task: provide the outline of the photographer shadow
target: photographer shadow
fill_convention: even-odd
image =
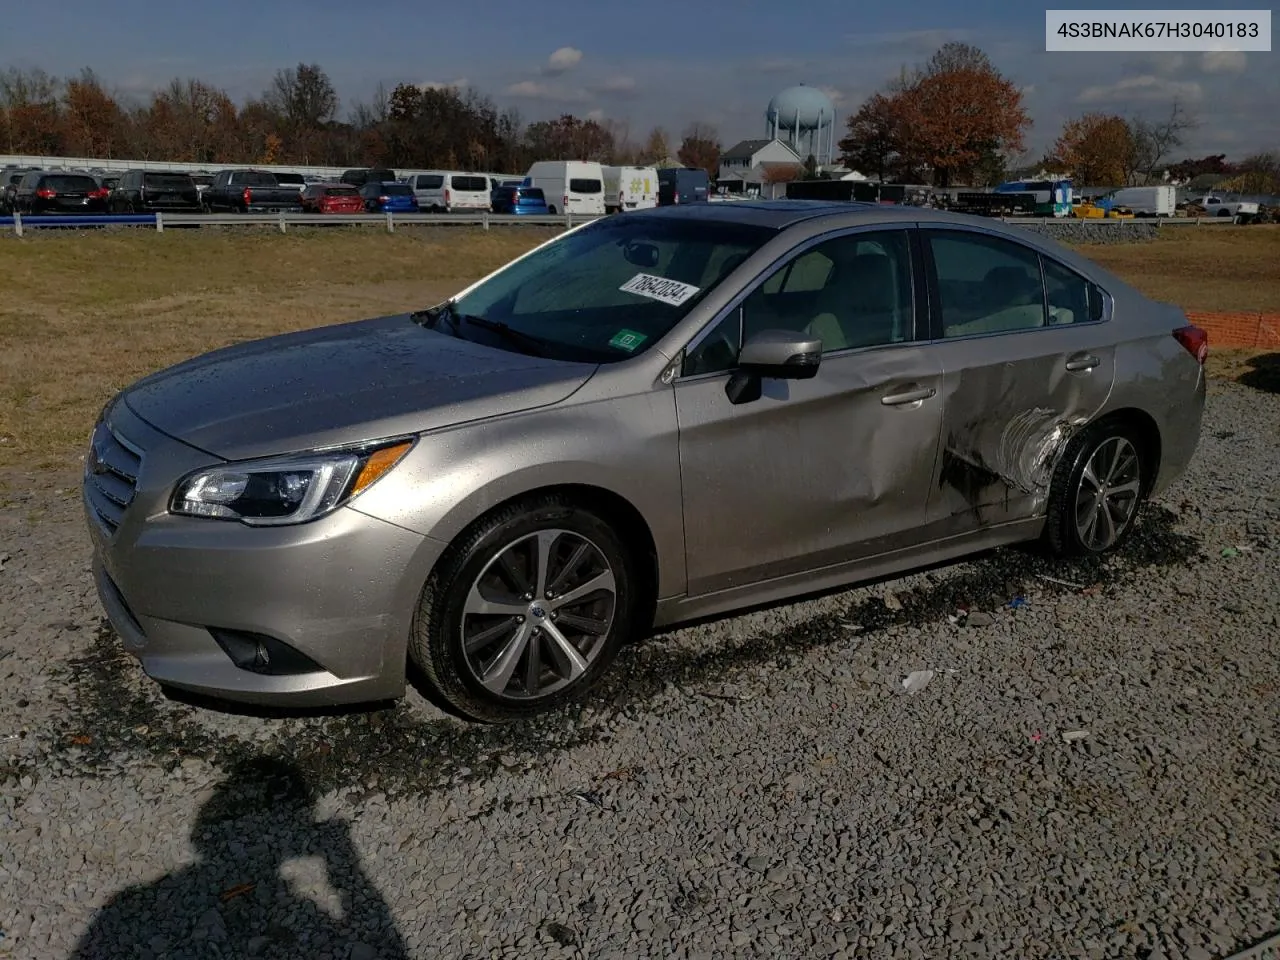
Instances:
[[[260,757],[235,767],[201,808],[191,831],[198,861],[153,883],[126,888],[104,905],[72,954],[73,959],[229,957],[294,958],[325,954],[339,960],[406,960],[408,953],[385,901],[364,873],[345,822],[314,819],[315,798],[300,771],[289,763]]]

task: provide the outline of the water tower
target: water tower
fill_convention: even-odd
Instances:
[[[780,139],[792,146],[803,160],[812,154],[819,165],[833,164],[835,145],[835,109],[831,98],[818,89],[801,84],[782,91],[770,100],[766,113],[767,137]]]

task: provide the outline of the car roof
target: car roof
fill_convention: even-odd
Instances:
[[[859,201],[781,200],[748,200],[729,203],[704,203],[672,205],[631,213],[626,215],[711,221],[768,227],[782,230],[800,223],[826,219],[838,220],[844,223],[859,221],[869,225],[879,223],[900,223],[904,220],[942,225],[977,226],[998,232],[1007,233],[1017,229],[994,218],[898,204],[881,204]]]

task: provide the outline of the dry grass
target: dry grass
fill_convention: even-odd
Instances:
[[[1260,225],[1245,227],[1171,227],[1163,229],[1158,239],[1149,243],[1080,246],[1076,249],[1128,281],[1148,296],[1177,304],[1187,310],[1251,310],[1280,313],[1280,226]]]
[[[149,372],[199,353],[243,339],[420,307],[436,301],[552,234],[549,230],[520,227],[483,231],[466,228],[403,230],[392,236],[372,229],[295,231],[285,236],[266,231],[127,231],[78,235],[38,233],[24,240],[0,239],[0,469],[65,467],[79,454],[96,411],[114,390]],[[1150,244],[1085,248],[1085,252],[1150,294],[1189,308],[1280,310],[1280,228],[1250,227],[1179,231]],[[1245,359],[1214,362],[1228,375],[1253,371]]]
[[[0,466],[57,466],[81,449],[98,408],[112,392],[145,374],[201,352],[242,340],[347,320],[414,309],[434,303],[552,234],[547,229],[523,227],[486,231],[459,228],[401,231],[392,236],[372,229],[295,231],[287,235],[239,230],[95,233],[78,236],[37,234],[22,241],[0,239],[0,283],[6,291],[0,303]]]

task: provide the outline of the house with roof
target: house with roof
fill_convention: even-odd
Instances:
[[[723,192],[753,196],[784,196],[786,174],[803,166],[803,160],[790,145],[779,139],[744,139],[721,154],[719,174],[716,179],[717,188]]]

